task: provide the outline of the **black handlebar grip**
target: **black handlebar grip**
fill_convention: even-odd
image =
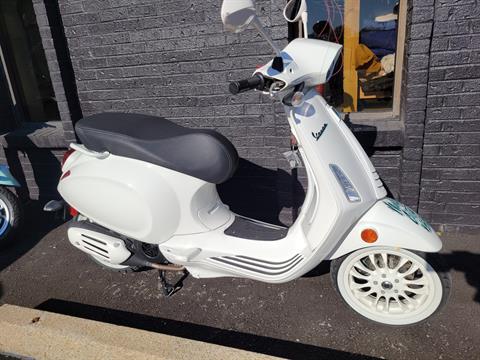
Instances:
[[[248,79],[241,80],[232,82],[229,85],[229,90],[231,94],[235,95],[242,92],[254,89],[259,89],[263,88],[264,84],[264,80],[262,75],[258,74],[255,74],[255,75]]]

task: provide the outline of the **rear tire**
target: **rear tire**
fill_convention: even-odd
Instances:
[[[16,237],[23,221],[23,209],[20,201],[17,196],[5,187],[0,186],[0,248],[11,246],[15,243]]]
[[[346,304],[362,316],[372,321],[379,323],[398,326],[415,324],[423,321],[437,313],[445,304],[449,296],[451,287],[451,279],[448,273],[443,271],[435,254],[429,254],[427,262],[424,254],[403,249],[383,247],[368,247],[353,252],[331,262],[331,275],[333,284]]]

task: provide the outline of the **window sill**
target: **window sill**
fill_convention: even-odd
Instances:
[[[364,112],[362,113],[348,114],[348,119],[344,116],[345,121],[364,148],[394,148],[403,147],[404,143],[404,137],[403,124],[398,117],[393,116],[391,112]]]
[[[19,128],[0,136],[0,144],[6,148],[16,148],[20,149],[33,148],[64,148],[68,147],[68,143],[65,141],[62,123],[59,121],[53,121],[49,122],[33,122],[25,123]]]

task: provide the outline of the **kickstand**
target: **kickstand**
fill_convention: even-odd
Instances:
[[[173,284],[169,283],[166,278],[166,271],[162,270],[159,270],[159,288],[161,287],[165,296],[169,297],[173,295],[183,287],[183,281],[187,278],[189,274],[187,270],[183,270],[182,276]]]

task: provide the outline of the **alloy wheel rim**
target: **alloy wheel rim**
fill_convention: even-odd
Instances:
[[[351,255],[342,263],[343,271],[343,279],[339,279],[340,291],[349,305],[361,314],[375,321],[390,324],[406,324],[420,321],[432,314],[440,303],[442,294],[441,285],[438,275],[426,261],[417,255],[405,250],[380,249],[367,249]]]
[[[5,233],[8,228],[10,224],[10,220],[11,216],[10,217],[10,212],[7,205],[4,200],[0,199],[0,236],[1,236]]]

